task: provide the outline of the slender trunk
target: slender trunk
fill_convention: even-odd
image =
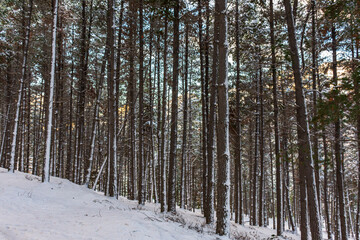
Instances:
[[[340,144],[341,138],[340,130],[341,132],[340,119],[340,113],[338,109],[335,115],[336,119],[334,124],[335,130],[335,136],[334,134],[335,142],[335,150],[336,172],[337,192],[338,190],[339,208],[341,228],[341,235],[343,240],[348,240],[346,221],[345,202],[344,192],[343,173],[343,162],[341,158],[341,148]],[[334,23],[332,23],[331,35],[332,39],[333,63],[333,79],[335,87],[338,87],[337,70],[337,48],[336,33],[336,29]],[[338,93],[335,93],[337,98]],[[334,90],[337,91],[339,90]]]
[[[236,19],[235,24],[236,22],[236,47],[235,51],[236,59],[236,129],[235,152],[235,160],[234,158],[235,166],[235,196],[234,200],[235,202],[234,206],[235,208],[235,222],[238,223],[243,224],[243,215],[242,211],[243,207],[242,196],[242,175],[241,144],[241,118],[240,95],[240,37],[240,21],[239,23],[240,8],[239,10],[240,1],[236,0],[236,16],[235,14]],[[210,116],[212,114],[210,111]]]
[[[259,82],[258,75],[256,75],[256,100],[255,121],[255,141],[253,169],[252,182],[252,207],[251,224],[253,225],[257,225],[257,212],[258,208],[257,203],[257,199],[258,187],[257,183],[258,177],[258,168],[259,148],[259,109],[260,101],[259,86]]]
[[[207,126],[206,103],[205,87],[204,60],[204,43],[203,39],[202,10],[202,0],[198,0],[198,19],[199,31],[200,65],[200,75],[201,89],[202,123],[202,143],[201,148],[203,166],[202,167],[202,210],[204,213],[206,218],[208,218],[208,211],[204,211],[204,207],[205,209],[209,205],[206,203],[207,199],[207,166],[208,162],[207,157]]]
[[[162,110],[161,131],[161,185],[161,193],[160,198],[161,208],[161,212],[164,212],[166,207],[166,157],[165,152],[166,138],[165,140],[166,134],[165,135],[166,128],[165,130],[166,122],[166,109],[167,105],[166,101],[167,91],[167,48],[168,26],[168,19],[166,15],[165,20],[164,42],[164,47],[163,74],[163,84],[162,105]]]
[[[282,193],[282,187],[281,183],[282,175],[281,170],[282,166],[280,156],[280,151],[279,153],[280,148],[278,116],[278,111],[277,86],[276,63],[276,56],[275,49],[276,51],[275,40],[274,19],[273,0],[270,0],[270,27],[271,49],[271,69],[272,73],[273,93],[274,117],[275,144],[275,156],[276,178],[276,211],[277,219],[276,217],[277,235],[280,236],[283,231],[282,225],[283,227],[282,219],[283,221],[283,208],[281,199]]]
[[[219,22],[217,18],[215,18],[214,25],[214,35],[213,46],[214,44],[213,55],[212,78],[210,87],[210,108],[208,122],[207,157],[207,192],[206,194],[207,198],[206,203],[207,205],[205,210],[206,212],[206,223],[208,224],[214,222],[214,200],[215,202],[214,191],[215,183],[214,174],[215,142],[215,138],[216,110],[216,98],[217,92],[216,87],[218,76],[218,65],[219,47],[218,43],[219,37]]]
[[[328,234],[328,239],[332,239],[331,226],[329,211],[328,194],[328,167],[330,163],[328,156],[327,142],[326,137],[325,131],[323,128],[322,133],[323,146],[324,158],[324,203],[325,217],[327,236]]]
[[[143,105],[144,95],[144,73],[143,67],[144,55],[143,44],[144,46],[143,25],[143,0],[139,0],[139,18],[140,22],[139,31],[139,41],[140,43],[139,50],[139,104],[138,120],[139,128],[138,126],[139,134],[138,157],[138,200],[139,204],[144,205],[145,203],[145,198],[144,194],[145,194],[144,190],[145,186],[144,186],[146,179],[144,179],[144,172],[145,164],[144,166],[145,159],[144,152],[143,133],[144,135],[143,124],[143,113],[144,109]]]
[[[296,39],[294,21],[291,9],[291,4],[290,0],[284,0],[286,15],[288,30],[289,43],[292,62],[292,65],[295,82],[295,90],[297,109],[297,123],[298,143],[299,153],[298,151],[300,168],[305,168],[309,213],[310,219],[310,226],[312,238],[321,240],[322,236],[320,219],[314,175],[313,158],[310,140],[306,106],[302,82],[297,44]],[[306,231],[301,233],[303,237],[307,233]],[[305,176],[300,175],[300,178],[304,178]],[[302,208],[302,214],[305,214]],[[303,191],[301,195],[305,195]]]
[[[44,167],[42,179],[43,182],[49,182],[50,180],[50,158],[51,144],[52,128],[53,108],[54,84],[55,76],[56,54],[56,39],[57,27],[58,5],[58,0],[55,0],[55,3],[53,17],[52,43],[52,52],[51,69],[50,88],[48,108],[48,114],[46,142],[46,148],[44,162]]]
[[[106,62],[107,62],[109,50],[107,49],[106,48],[103,61],[100,72],[100,77],[97,88],[96,99],[94,109],[93,125],[92,128],[91,137],[90,154],[88,162],[88,167],[86,176],[85,180],[85,184],[88,188],[90,181],[91,177],[92,167],[93,164],[95,147],[96,133],[98,131],[99,119],[99,111],[100,103],[102,92],[102,87],[104,80]]]
[[[186,26],[185,35],[185,66],[184,87],[184,92],[183,119],[183,134],[182,149],[181,176],[181,184],[180,203],[180,207],[183,208],[185,207],[185,173],[186,169],[187,147],[187,132],[188,104],[188,71],[189,49],[189,25],[187,22]]]
[[[316,0],[312,0],[311,3],[312,25],[312,45],[311,49],[312,53],[312,71],[313,91],[313,116],[314,118],[317,114],[317,73],[317,56],[316,27]],[[315,178],[317,193],[319,209],[321,209],[321,202],[320,174],[319,159],[318,128],[317,123],[318,122],[314,121],[313,128],[313,140],[312,138],[313,145],[313,152],[315,172]],[[321,210],[320,213],[321,215]]]
[[[176,0],[174,4],[174,28],[173,51],[173,68],[172,91],[171,116],[171,120],[170,124],[171,128],[170,147],[169,165],[168,188],[168,211],[172,213],[176,213],[176,169],[177,163],[176,159],[177,137],[178,98],[178,86],[179,64],[179,23],[180,19],[179,18],[180,4],[179,0]]]
[[[129,15],[128,24],[130,25],[129,40],[129,71],[130,69],[128,82],[129,100],[130,109],[129,113],[130,119],[129,129],[130,149],[130,167],[129,171],[130,171],[129,177],[130,185],[129,183],[130,188],[129,197],[133,201],[136,197],[136,165],[136,160],[135,137],[135,114],[136,90],[135,67],[135,40],[136,22],[133,20],[136,19],[136,1],[129,1]]]
[[[26,28],[24,44],[23,51],[23,55],[22,66],[20,84],[18,93],[18,97],[16,107],[15,119],[14,120],[13,135],[11,147],[10,166],[9,170],[10,172],[14,172],[15,168],[15,156],[17,140],[17,135],[19,122],[19,118],[22,99],[23,94],[23,90],[26,78],[27,65],[28,55],[29,45],[31,26],[31,18],[32,14],[33,0],[30,0],[29,4],[28,21]],[[55,27],[55,33],[56,31],[56,25]]]
[[[259,93],[260,109],[259,124],[259,128],[260,134],[259,132],[260,162],[260,173],[259,186],[260,184],[259,191],[259,208],[258,212],[259,220],[259,226],[263,226],[264,222],[263,216],[264,214],[264,203],[265,205],[264,196],[264,131],[264,127],[263,120],[264,122],[263,91],[263,87],[262,68],[261,55],[260,53],[259,68]]]
[[[114,41],[114,35],[115,30],[114,21],[114,10],[115,6],[114,4],[114,0],[108,0],[107,30],[108,44],[106,47],[109,49],[108,70],[108,74],[107,78],[108,84],[108,94],[109,98],[108,107],[108,118],[109,142],[108,140],[109,148],[108,146],[109,152],[108,151],[109,160],[108,165],[110,170],[109,175],[109,180],[108,184],[109,188],[109,197],[117,196],[117,146],[116,135],[117,131],[116,120],[116,104],[115,100],[116,92],[116,85],[114,75],[115,52]]]
[[[360,111],[356,116],[357,139],[357,147],[358,167],[358,190],[357,197],[358,195],[357,206],[356,221],[355,236],[356,240],[360,239],[359,233],[360,227]],[[354,70],[353,74],[354,78],[355,93],[357,101],[358,103],[360,99],[360,88],[359,84],[360,84],[359,78],[356,78],[356,72],[360,72],[360,66],[358,65],[357,65],[355,70],[355,66],[354,66]],[[359,60],[359,38],[357,39],[356,48],[357,52],[356,50],[357,55],[356,56],[358,62]],[[353,53],[353,59],[354,65],[355,65],[355,53]]]

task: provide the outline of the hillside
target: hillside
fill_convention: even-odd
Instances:
[[[72,183],[64,179],[52,178],[50,183],[42,183],[39,177],[18,172],[14,174],[8,173],[6,169],[0,168],[0,239],[12,240],[39,239],[78,239],[162,239],[166,240],[175,239],[189,240],[198,239],[217,239],[212,227],[204,227],[204,219],[200,214],[178,209],[178,214],[175,216],[159,213],[159,205],[148,203],[143,207],[138,207],[137,201],[130,201],[124,198],[118,200],[104,196],[84,187]],[[268,239],[275,233],[272,229],[239,226],[232,223],[232,239]],[[286,239],[297,239],[294,235],[286,234]]]

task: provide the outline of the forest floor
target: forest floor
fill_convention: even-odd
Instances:
[[[144,240],[148,239],[165,240],[179,239],[184,240],[207,239],[220,239],[215,233],[214,226],[208,226],[200,213],[195,213],[179,208],[176,215],[160,213],[158,204],[148,203],[140,208],[136,201],[131,201],[121,197],[117,200],[78,185],[72,183],[68,180],[52,177],[49,183],[41,183],[40,177],[19,172],[14,174],[8,173],[6,169],[0,168],[0,240],[34,240],[38,239],[55,240],[65,239],[88,240],[117,240],[138,239]],[[231,239],[273,239],[275,233],[274,229],[246,226],[242,226],[231,222]],[[299,235],[286,232],[283,239],[300,239]]]

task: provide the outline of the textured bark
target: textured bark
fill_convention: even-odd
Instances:
[[[30,0],[29,5],[28,19],[25,34],[25,39],[23,43],[24,44],[23,49],[23,53],[22,66],[20,84],[18,94],[18,96],[15,113],[14,124],[13,128],[11,149],[10,164],[9,170],[10,172],[14,172],[15,168],[15,155],[17,140],[20,110],[21,106],[24,89],[25,80],[27,72],[27,68],[28,54],[30,37],[31,23],[32,10],[33,4],[33,0]],[[23,108],[25,107],[24,105]]]
[[[74,60],[72,59],[71,71],[70,84],[70,92],[69,99],[70,97],[69,108],[69,115],[68,130],[67,149],[66,169],[66,177],[68,180],[72,180],[73,178],[72,169],[72,133],[73,113],[73,86],[74,66]]]
[[[136,197],[136,175],[137,177],[136,171],[137,161],[136,157],[135,136],[135,118],[136,90],[135,67],[135,41],[136,21],[133,20],[136,19],[136,1],[129,1],[129,16],[128,23],[130,27],[129,36],[129,76],[128,83],[129,101],[130,109],[129,113],[130,121],[129,127],[130,151],[130,172],[129,176],[130,186],[129,199],[134,200]]]
[[[259,86],[259,82],[258,75],[256,75],[256,94],[255,121],[255,134],[254,153],[254,157],[252,173],[252,211],[250,223],[252,225],[257,225],[258,221],[257,217],[258,203],[258,171],[259,146],[259,111],[260,99]]]
[[[297,119],[298,147],[299,163],[301,168],[304,168],[306,175],[306,181],[307,191],[311,233],[312,239],[317,239],[321,240],[322,236],[320,218],[315,182],[312,151],[310,140],[306,106],[303,89],[301,72],[300,71],[300,67],[298,51],[296,40],[294,21],[292,13],[290,0],[284,0],[288,32],[290,51],[295,82],[295,90],[297,109]],[[308,232],[302,232],[302,239]],[[302,210],[302,214],[306,214],[303,208]],[[302,178],[301,174],[299,178]],[[303,198],[304,192],[302,192]]]
[[[182,146],[181,167],[181,182],[180,203],[180,207],[183,208],[185,207],[185,189],[186,185],[185,178],[187,154],[187,134],[188,128],[187,130],[188,116],[188,69],[189,63],[188,65],[189,57],[189,25],[190,24],[186,23],[185,36],[185,66],[184,87],[183,116],[183,133]]]
[[[259,68],[259,100],[260,106],[259,127],[259,142],[260,164],[259,195],[259,208],[258,210],[259,226],[263,226],[264,222],[264,206],[265,202],[264,195],[264,123],[263,125],[264,120],[264,116],[263,97],[263,85],[262,68],[261,55],[260,53]]]
[[[144,68],[143,64],[144,58],[144,51],[143,47],[144,43],[143,28],[143,0],[139,0],[139,22],[140,20],[139,29],[139,44],[140,42],[139,51],[139,103],[138,122],[139,126],[138,129],[139,133],[138,158],[138,200],[139,204],[143,205],[145,204],[144,187],[145,189],[144,183],[145,185],[144,174],[144,167],[145,169],[144,162],[145,159],[144,154],[144,147],[143,136],[144,132],[143,127],[143,114],[144,108],[143,104],[144,98]]]
[[[356,240],[360,239],[359,233],[360,227],[360,112],[358,112],[356,116],[357,139],[357,147],[358,167],[358,190],[357,197],[358,195],[357,207],[356,220],[355,225],[356,223],[355,232],[355,236]],[[358,102],[360,98],[360,85],[359,87],[360,82],[358,76],[357,79],[355,73],[360,71],[360,67],[359,65],[355,66],[355,50],[356,52],[356,58],[358,62],[360,58],[359,55],[359,41],[357,41],[356,47],[357,48],[352,51],[354,66],[354,81],[355,93],[357,97]],[[360,6],[360,4],[359,3],[357,8],[358,10]],[[356,39],[359,40],[359,38]]]
[[[109,181],[108,184],[109,190],[108,194],[112,197],[117,196],[117,165],[117,153],[116,130],[116,104],[115,100],[116,92],[114,77],[115,50],[114,47],[114,0],[108,0],[107,31],[108,44],[106,47],[109,49],[107,78],[108,90],[108,124],[109,138],[108,145],[109,153],[108,151],[109,160],[108,164],[109,168],[108,177]]]
[[[311,48],[312,56],[312,72],[313,94],[313,116],[315,117],[317,114],[317,57],[317,52],[316,29],[316,0],[312,0],[311,3],[312,28]],[[313,134],[312,132],[313,137],[312,141],[313,145],[313,152],[315,172],[315,178],[317,193],[319,209],[321,209],[321,197],[320,192],[321,194],[320,179],[319,155],[318,132],[318,128],[317,121],[314,121],[313,128],[312,127]],[[321,215],[321,210],[320,213]]]
[[[56,39],[57,27],[58,5],[58,0],[55,0],[55,3],[53,15],[53,19],[52,40],[52,56],[51,67],[50,88],[48,108],[47,130],[46,137],[46,148],[44,160],[44,168],[42,177],[42,181],[45,182],[49,182],[50,180],[50,157],[51,147],[52,129],[53,109],[54,87],[55,74],[56,56]]]
[[[208,180],[207,179],[208,160],[207,153],[207,138],[208,134],[207,127],[207,113],[206,111],[207,107],[205,89],[206,88],[204,68],[204,44],[203,35],[202,12],[202,0],[198,0],[198,19],[199,31],[200,65],[200,71],[201,93],[201,100],[202,122],[202,144],[201,146],[202,160],[202,209],[206,218],[209,218],[208,214],[207,193],[207,188],[208,190],[207,184]],[[206,207],[206,211],[204,210]]]
[[[323,148],[324,156],[324,202],[324,207],[325,217],[327,236],[328,234],[328,239],[332,239],[331,226],[330,215],[329,211],[328,190],[328,167],[330,163],[330,161],[328,157],[328,152],[326,136],[324,128],[322,131]]]
[[[235,185],[234,183],[235,189],[234,205],[235,211],[235,222],[238,223],[243,224],[243,203],[242,190],[243,192],[242,185],[242,161],[241,150],[242,146],[241,137],[241,117],[240,94],[240,33],[239,18],[240,12],[239,14],[240,8],[239,10],[240,1],[236,0],[236,23],[235,21],[236,27],[236,47],[235,51],[236,59],[236,129],[235,152],[235,160],[234,158],[235,166]],[[212,114],[210,110],[210,116]]]
[[[179,0],[174,1],[174,28],[173,51],[173,68],[172,91],[171,114],[171,120],[170,124],[171,128],[170,145],[169,167],[168,186],[168,211],[172,213],[176,213],[176,170],[177,160],[176,162],[177,154],[176,150],[177,146],[177,133],[178,101],[178,86],[179,64],[179,25],[180,17],[179,19],[180,4]]]
[[[345,204],[344,190],[343,175],[343,161],[341,158],[341,149],[340,143],[341,139],[340,118],[340,113],[337,105],[337,109],[335,115],[335,121],[334,126],[335,130],[334,135],[335,143],[334,149],[335,153],[336,171],[336,180],[338,196],[339,205],[339,209],[341,229],[341,236],[343,240],[348,240],[347,229],[346,219]],[[332,23],[331,35],[332,39],[332,47],[333,61],[332,65],[333,75],[333,80],[335,87],[338,87],[337,70],[337,48],[336,33],[336,29],[334,23]]]
[[[270,30],[271,52],[271,70],[272,74],[273,94],[274,118],[274,123],[275,145],[274,147],[275,153],[276,181],[276,211],[277,219],[276,217],[277,235],[280,236],[283,231],[282,225],[283,227],[283,208],[281,199],[282,193],[282,187],[281,183],[282,175],[281,168],[282,170],[282,165],[280,157],[280,151],[279,153],[280,148],[278,116],[278,112],[277,85],[276,62],[276,56],[275,49],[276,51],[275,40],[274,19],[273,0],[270,0]]]
[[[217,91],[218,109],[217,136],[218,179],[217,184],[217,212],[216,233],[220,235],[225,235],[229,236],[230,232],[230,161],[229,138],[229,116],[228,93],[228,57],[227,22],[227,0],[216,0],[215,5],[216,17],[219,23],[219,28],[218,32],[219,36],[219,60],[218,71],[219,75]]]
[[[96,132],[98,131],[99,119],[99,108],[102,92],[102,90],[104,79],[106,63],[108,59],[109,49],[107,48],[106,47],[103,60],[100,72],[100,75],[98,83],[97,82],[96,99],[94,109],[94,113],[92,129],[91,135],[90,154],[88,161],[88,168],[87,173],[85,179],[85,184],[88,188],[90,182],[91,176],[92,167],[94,159]]]
[[[87,71],[86,54],[87,50],[86,43],[87,42],[86,31],[87,22],[86,17],[86,0],[82,0],[82,14],[81,18],[80,53],[79,69],[78,94],[77,110],[76,139],[76,147],[75,164],[77,167],[75,170],[75,182],[80,184],[81,175],[80,170],[83,162],[82,160],[84,156],[84,150],[85,126],[85,101],[87,81]]]
[[[165,19],[164,42],[163,71],[163,84],[162,105],[162,110],[161,131],[161,181],[160,179],[161,183],[160,182],[161,188],[160,200],[161,206],[161,212],[165,212],[166,200],[166,165],[165,146],[166,148],[165,134],[166,128],[165,130],[166,120],[166,111],[167,105],[166,101],[167,91],[167,47],[168,23],[168,19],[166,16]]]
[[[215,135],[216,113],[216,97],[217,93],[216,86],[218,78],[218,64],[219,48],[218,44],[219,38],[219,27],[218,20],[215,16],[214,26],[213,53],[212,78],[210,86],[210,108],[208,122],[207,152],[207,156],[208,160],[207,165],[207,191],[206,195],[207,199],[206,202],[205,215],[207,224],[214,222],[214,190],[215,184],[214,175],[215,141]]]

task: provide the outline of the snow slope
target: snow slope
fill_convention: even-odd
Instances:
[[[18,172],[14,174],[8,173],[6,169],[0,168],[0,240],[30,240],[42,239],[51,240],[74,239],[78,240],[103,239],[109,240],[116,239],[126,240],[131,239],[162,239],[166,240],[177,239],[185,240],[206,239],[218,239],[213,226],[205,226],[204,219],[201,214],[179,209],[177,215],[159,213],[159,205],[148,203],[142,207],[138,207],[137,202],[122,198],[118,200],[104,196],[84,187],[72,183],[67,180],[52,177],[50,183],[42,183],[39,177]],[[232,223],[232,239],[267,239],[276,233],[273,229],[244,226]],[[299,239],[298,235],[286,233],[284,239]]]

